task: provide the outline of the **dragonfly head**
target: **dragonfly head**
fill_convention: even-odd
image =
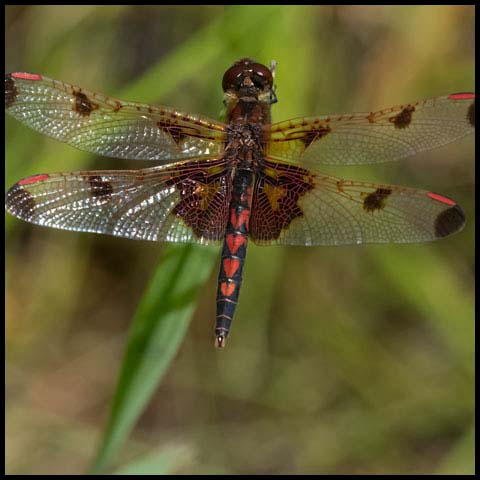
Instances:
[[[244,58],[234,63],[225,73],[223,77],[222,85],[225,95],[225,102],[242,99],[254,99],[262,103],[271,104],[277,101],[275,94],[275,88],[273,84],[274,74],[274,64],[272,61],[272,69],[269,68],[248,58]]]

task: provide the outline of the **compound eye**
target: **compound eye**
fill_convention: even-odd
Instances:
[[[244,64],[235,64],[226,71],[223,77],[222,83],[222,87],[224,91],[230,89],[234,89],[239,88],[246,68]]]
[[[272,87],[273,83],[273,77],[271,71],[265,66],[261,64],[255,63],[251,65],[253,72],[252,79],[256,86],[263,88],[266,86]]]
[[[273,83],[273,77],[271,71],[266,66],[254,62],[249,59],[242,59],[229,68],[224,75],[222,83],[223,90],[226,91],[230,89],[238,90],[242,87],[246,78],[250,78],[254,85],[259,89],[263,89],[267,86],[272,87]]]

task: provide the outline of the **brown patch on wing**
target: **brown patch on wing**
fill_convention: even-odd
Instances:
[[[157,124],[158,128],[168,133],[172,138],[177,145],[178,145],[183,141],[186,136],[182,131],[182,127],[178,125],[165,120],[166,121],[158,121]]]
[[[389,118],[389,121],[394,124],[395,128],[402,129],[408,127],[412,120],[412,115],[415,110],[415,106],[409,105],[403,109],[400,113],[394,116]]]
[[[5,108],[7,108],[11,106],[15,101],[18,93],[17,90],[14,80],[10,74],[6,74],[8,75],[5,75]]]
[[[467,118],[471,126],[475,127],[475,101],[473,101],[468,110],[467,114]]]
[[[435,236],[438,238],[442,238],[447,236],[461,229],[465,223],[465,215],[462,209],[457,205],[445,210],[439,214],[435,220],[434,226],[435,230]]]
[[[385,199],[392,193],[392,189],[379,188],[374,192],[369,194],[364,198],[363,205],[364,210],[371,212],[385,208]]]
[[[305,148],[308,148],[313,142],[318,140],[322,138],[328,134],[331,130],[329,126],[324,127],[322,126],[317,128],[313,128],[310,130],[304,131],[301,139],[305,145]]]
[[[162,130],[171,136],[174,142],[178,145],[183,142],[185,138],[192,137],[200,138],[206,140],[216,140],[217,138],[212,135],[207,135],[206,133],[192,125],[192,123],[188,117],[184,117],[180,119],[189,124],[180,124],[173,118],[170,120],[168,119],[157,121],[156,124],[159,129]]]
[[[73,93],[75,98],[75,103],[73,109],[82,116],[90,116],[91,112],[99,108],[99,105],[90,100],[84,93],[79,91]]]
[[[191,228],[196,238],[204,238],[210,240],[221,240],[224,236],[227,222],[231,191],[231,177],[223,168],[214,168],[214,174],[207,167],[205,170],[199,169],[192,170],[191,165],[185,164],[177,167],[174,175],[164,182],[168,185],[174,186],[178,192],[180,199],[172,210],[172,214],[182,218],[184,224]]]
[[[113,188],[110,182],[104,180],[99,176],[91,176],[87,178],[90,185],[91,193],[93,197],[105,197],[111,195],[113,192]]]
[[[122,107],[123,109],[123,106],[120,101],[115,101],[114,113],[117,113]]]
[[[313,177],[308,170],[291,164],[274,163],[270,161],[265,161],[265,168],[256,175],[250,222],[250,235],[254,240],[263,241],[274,240],[280,237],[282,230],[287,229],[293,220],[305,216],[299,204],[299,200],[309,191],[314,188]]]

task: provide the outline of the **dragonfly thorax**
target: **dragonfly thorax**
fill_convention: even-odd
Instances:
[[[264,154],[264,131],[261,125],[257,124],[232,124],[227,129],[227,139],[225,149],[225,155],[229,164],[241,168],[252,168],[260,162]]]

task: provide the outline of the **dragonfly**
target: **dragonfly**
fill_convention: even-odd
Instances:
[[[5,76],[5,108],[8,113],[32,129],[84,151],[108,157],[155,162],[152,168],[129,170],[103,170],[35,174],[19,181],[6,192],[6,210],[19,219],[39,225],[68,230],[106,234],[140,240],[222,245],[218,282],[215,342],[217,348],[224,348],[238,302],[248,241],[261,245],[299,245],[303,246],[424,242],[443,238],[461,230],[465,223],[464,211],[454,200],[434,192],[401,186],[348,180],[321,173],[321,165],[362,165],[397,160],[444,145],[475,131],[475,93],[458,93],[417,101],[372,112],[301,117],[271,124],[271,107],[278,100],[274,83],[275,61],[268,67],[249,58],[242,58],[225,71],[222,82],[225,112],[224,122],[170,108],[120,100],[38,74],[10,73]]]

